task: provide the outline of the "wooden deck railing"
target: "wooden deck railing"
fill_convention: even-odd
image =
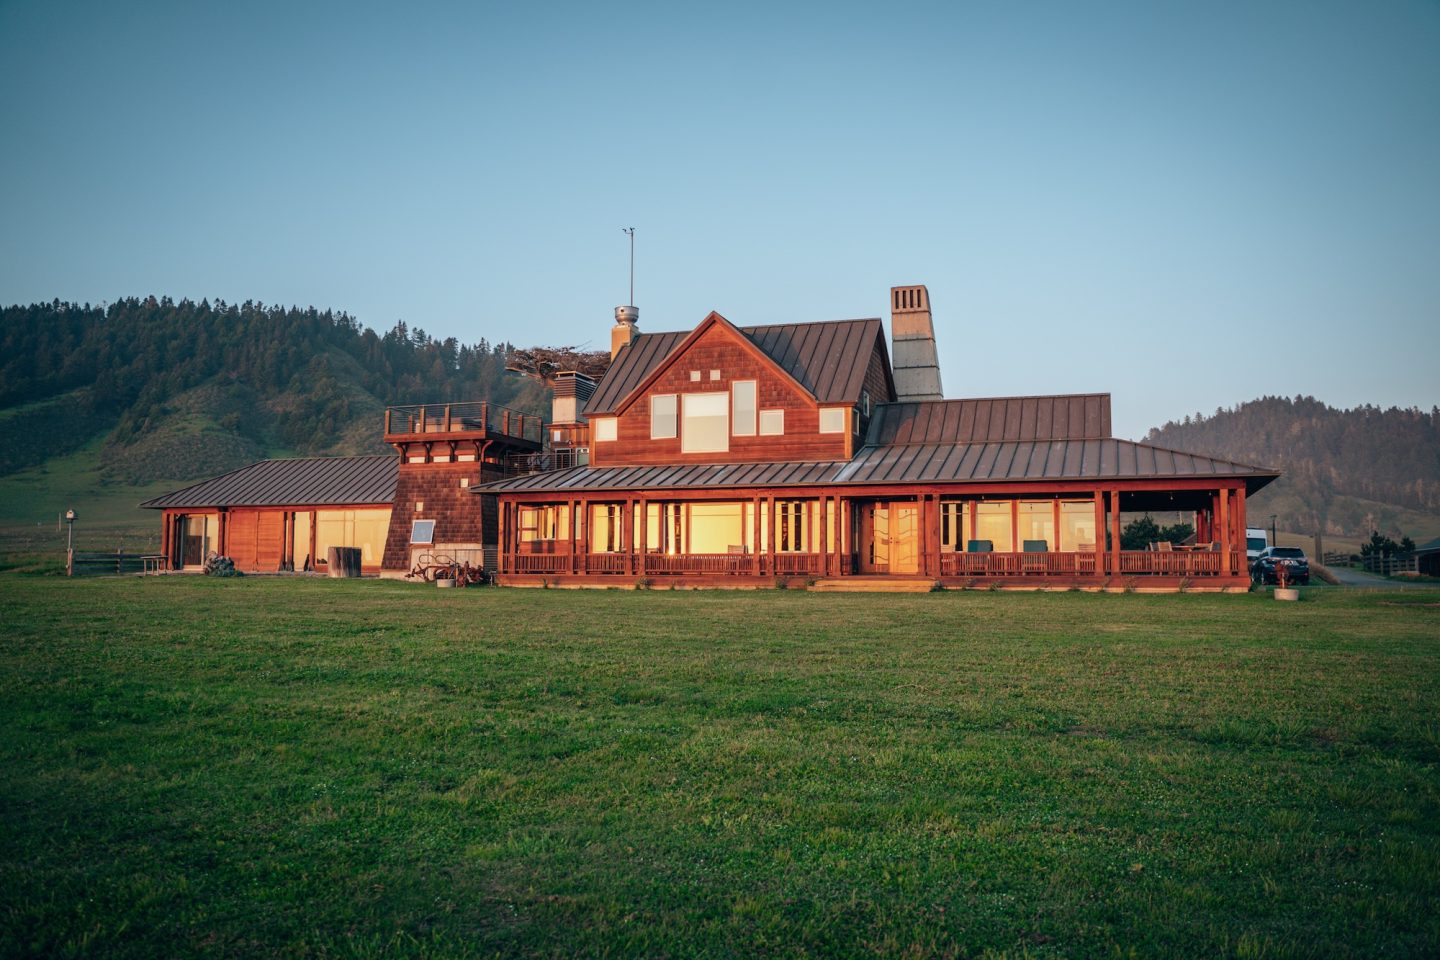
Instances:
[[[941,576],[1008,577],[1038,576],[1091,577],[1099,575],[1106,567],[1097,565],[1097,554],[1088,552],[1057,552],[1033,553],[992,552],[988,553],[942,553],[941,558]],[[1224,553],[1209,551],[1179,551],[1173,552],[1121,551],[1119,576],[1217,576],[1224,573]],[[1231,551],[1231,570],[1242,574],[1246,568],[1238,551]]]
[[[477,402],[396,406],[387,408],[385,416],[385,435],[390,436],[425,434],[473,434],[524,439],[537,444],[544,444],[544,428],[541,418],[483,401]]]
[[[741,576],[754,575],[756,570],[755,555],[738,553],[712,554],[673,554],[651,553],[644,556],[644,576]],[[760,554],[760,574],[764,576],[818,576],[822,572],[824,556],[817,554],[794,553],[777,553],[772,560],[767,554]],[[640,556],[627,553],[589,553],[576,558],[576,569],[587,574],[625,574],[640,570]],[[522,574],[557,574],[571,572],[570,554],[522,553],[510,557],[509,570]]]

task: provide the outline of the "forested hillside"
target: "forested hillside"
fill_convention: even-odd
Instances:
[[[383,407],[390,404],[452,400],[491,400],[537,414],[546,409],[541,387],[503,372],[506,343],[440,341],[400,323],[381,336],[348,315],[327,310],[152,298],[120,300],[104,309],[60,302],[0,308],[0,475],[102,440],[98,455],[106,477],[125,482],[186,479],[213,474],[263,456],[382,452]]]
[[[1440,516],[1440,412],[1367,406],[1340,410],[1309,397],[1266,397],[1206,416],[1197,415],[1150,431],[1146,442],[1281,469],[1285,476],[1260,493],[1250,505],[1251,518],[1277,513],[1281,529],[1363,537],[1375,529],[1394,536],[1417,533],[1415,514]]]

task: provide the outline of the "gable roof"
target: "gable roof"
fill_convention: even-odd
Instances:
[[[917,443],[958,443],[1105,439],[1111,437],[1111,402],[1109,393],[922,401],[879,404],[867,433],[866,444],[884,446]]]
[[[882,322],[877,318],[853,320],[733,327],[822,404],[853,404],[859,401],[872,351],[877,347],[885,351]],[[623,406],[628,397],[696,331],[638,334],[620,350],[585,409],[586,415],[613,413]]]
[[[707,317],[662,359],[626,396],[615,409],[614,413],[623,413],[626,407],[633,403],[671,367],[683,357],[688,349],[712,329],[717,329],[760,362],[771,367],[773,373],[786,380],[810,400],[816,399],[812,391],[793,377],[788,370],[778,364],[772,356],[761,349],[748,337],[718,312],[712,311]]]
[[[1242,477],[1251,493],[1278,477],[1275,471],[1114,438],[1087,439],[866,446],[850,461],[603,467],[584,466],[511,478],[471,489],[481,493],[507,493],[655,489],[668,490],[744,486],[788,486],[935,483],[991,483],[1000,482],[1205,477]]]
[[[247,506],[351,505],[389,503],[393,501],[398,472],[399,457],[394,455],[286,459],[260,461],[239,469],[145,501],[139,506],[154,509]]]

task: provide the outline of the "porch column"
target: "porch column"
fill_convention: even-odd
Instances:
[[[1110,496],[1111,502],[1111,516],[1110,520],[1112,540],[1111,547],[1111,575],[1118,575],[1122,574],[1121,552],[1120,489],[1116,488],[1111,490]]]
[[[497,531],[498,549],[497,562],[498,572],[503,574],[508,572],[507,516],[509,509],[509,503],[501,499],[497,513]]]
[[[572,498],[568,503],[568,509],[569,557],[567,566],[570,573],[574,574],[577,570],[576,546],[577,540],[579,519],[578,510],[578,502]]]
[[[1107,565],[1105,509],[1103,490],[1097,489],[1094,493],[1095,533],[1093,546],[1095,565],[1095,575],[1103,577],[1106,573]]]
[[[1242,481],[1234,490],[1234,503],[1235,543],[1237,550],[1242,549],[1247,542],[1246,531],[1246,489]],[[1248,572],[1243,566],[1248,561],[1239,559],[1243,567],[1235,571],[1237,575]],[[1320,557],[1317,562],[1324,559]]]
[[[941,514],[937,495],[927,493],[923,498],[922,522],[922,542],[925,552],[922,570],[927,577],[936,578],[940,577],[940,526]]]
[[[578,502],[580,511],[577,521],[581,526],[581,530],[579,548],[581,552],[578,569],[580,573],[588,573],[588,561],[590,537],[590,506],[589,501],[583,500]]]
[[[213,551],[221,555],[229,556],[229,521],[227,508],[219,508],[217,524],[218,528],[217,535],[218,550]]]
[[[759,495],[757,495],[752,498],[752,520],[753,532],[751,556],[753,575],[757,577],[761,576],[761,564],[760,553],[762,538],[761,502]]]
[[[819,572],[821,576],[829,576],[828,549],[828,523],[827,508],[830,498],[824,495],[820,495],[818,503],[819,521],[819,536],[817,554],[818,552],[821,568]]]
[[[622,527],[621,536],[621,542],[624,547],[626,559],[625,565],[627,574],[634,574],[637,569],[634,544],[634,502],[633,498],[628,498],[622,503],[621,520]]]
[[[1220,506],[1220,523],[1222,556],[1221,569],[1222,574],[1227,576],[1232,573],[1230,557],[1233,533],[1230,511],[1230,491],[1223,487],[1219,490]]]
[[[647,501],[642,497],[638,502],[639,515],[634,522],[638,523],[638,567],[640,576],[644,576],[646,571],[646,560],[648,533]]]
[[[775,499],[773,495],[766,497],[767,552],[769,574],[774,575],[776,570],[775,556],[776,548]]]

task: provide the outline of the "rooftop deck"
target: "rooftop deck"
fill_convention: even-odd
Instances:
[[[540,450],[544,443],[544,425],[541,418],[487,402],[410,405],[388,407],[385,414],[385,439],[387,443],[455,439],[500,441],[514,448]]]

